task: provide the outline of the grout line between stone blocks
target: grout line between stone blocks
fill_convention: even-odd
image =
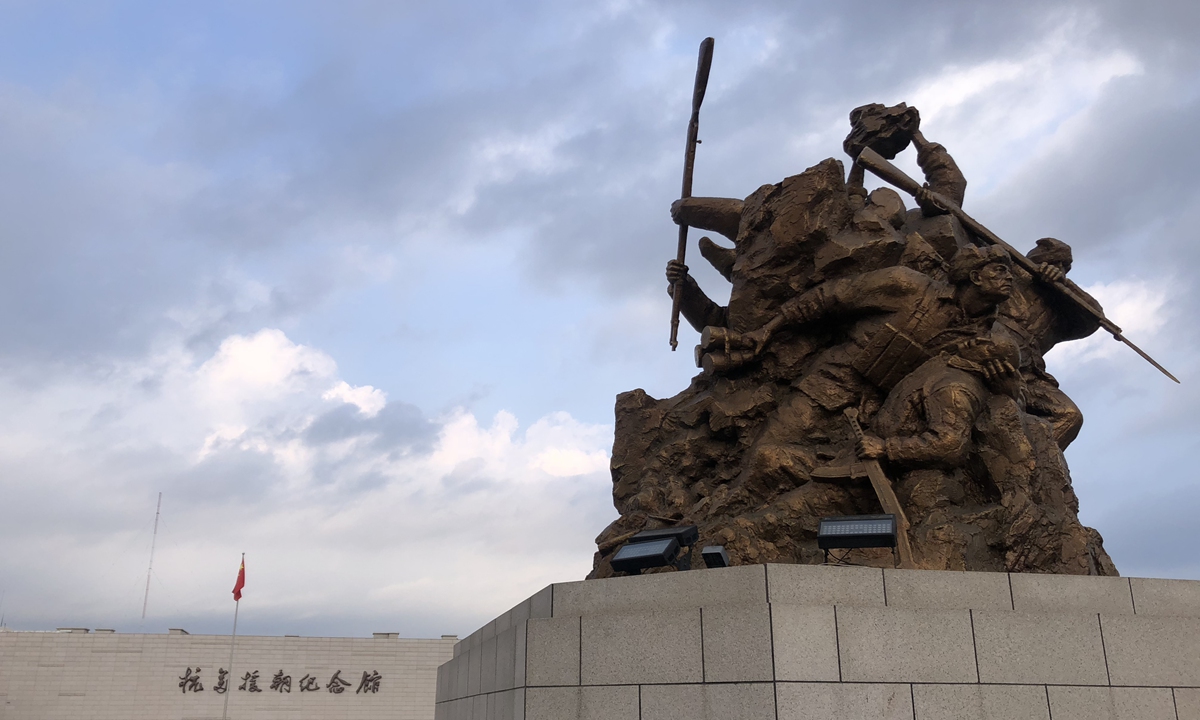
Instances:
[[[527,619],[526,624],[525,650],[524,655],[525,667],[523,675],[524,688],[527,688],[529,684],[528,671],[528,659],[529,655],[528,640],[528,632],[529,622]],[[527,717],[527,712],[528,690],[526,689],[522,694],[522,718]],[[581,657],[582,655],[582,647],[581,649]]]
[[[704,632],[703,607],[699,609],[700,628],[701,654],[702,673],[701,678],[702,683],[707,682],[705,661]]]
[[[778,684],[774,643],[773,606],[768,602],[768,614],[772,667],[772,688],[774,701],[775,715],[775,720],[778,720]]]
[[[1049,695],[1048,692],[1048,685],[1043,685],[1046,699],[1046,706],[1049,720],[1053,720],[1053,718]]]
[[[979,668],[979,663],[973,616],[973,610],[968,610],[971,629],[973,650],[977,678],[976,683],[981,683],[981,676]]]
[[[1100,633],[1100,637],[1102,645],[1102,652],[1105,662],[1107,683],[1111,688],[1111,674],[1109,670],[1106,647],[1103,628],[1100,613],[1097,613],[1097,620]]]
[[[885,607],[889,606],[887,597],[886,578],[886,572],[881,568],[880,570],[881,574],[881,578],[882,588],[884,603]]]
[[[1012,573],[1006,573],[1006,575],[1010,592],[1010,609],[1015,610],[1015,602],[1013,590],[1012,585]]]
[[[1128,582],[1131,601],[1132,608],[1135,615],[1137,614],[1136,605],[1136,601],[1132,587],[1132,578],[1126,578],[1127,583]]]
[[[582,616],[578,617],[579,629],[579,634],[578,650],[579,654],[578,671],[578,684],[582,687],[582,657],[583,653],[582,624]]]
[[[1175,688],[1171,688],[1171,691],[1173,706],[1175,713],[1176,720],[1179,720],[1179,716],[1176,696],[1175,693]]]
[[[910,691],[910,707],[914,720],[917,720],[916,714],[915,703],[915,692],[913,683],[909,683]]]
[[[835,648],[837,652],[837,657],[839,677],[839,682],[843,682],[842,673],[842,667],[840,655],[840,635],[838,625],[838,620],[837,607],[835,604],[833,608],[835,624]]]

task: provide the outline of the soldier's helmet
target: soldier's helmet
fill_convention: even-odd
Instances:
[[[969,280],[971,273],[993,263],[1003,263],[1011,268],[1011,260],[1005,250],[998,246],[990,246],[982,248],[971,245],[967,245],[956,252],[952,260],[949,277],[950,282],[956,286]]]

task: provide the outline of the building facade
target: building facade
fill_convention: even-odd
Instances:
[[[19,632],[0,629],[0,720],[214,720],[222,718],[227,699],[229,720],[287,719],[292,720],[431,720],[434,715],[436,668],[452,657],[456,638],[402,639],[391,633],[380,633],[371,638],[335,638],[238,636],[232,666],[230,636],[192,635],[177,629],[165,634],[130,634],[66,627],[55,632]]]

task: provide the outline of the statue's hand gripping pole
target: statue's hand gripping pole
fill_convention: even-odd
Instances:
[[[916,568],[909,537],[909,522],[890,481],[885,474],[879,461],[872,458],[861,458],[862,463],[883,510],[895,516],[897,533],[897,551],[902,568]],[[845,408],[844,413],[858,441],[862,441],[864,433],[858,419],[858,410],[854,408]]]
[[[698,137],[699,111],[706,91],[712,59],[714,39],[709,37],[701,41],[692,102],[692,109],[687,132],[681,198],[691,198],[693,173],[696,146],[699,142]],[[678,343],[677,338],[682,297],[686,283],[685,278],[676,282],[672,290],[673,301],[672,306],[670,341],[672,351],[676,350]],[[677,259],[680,264],[684,263],[686,251],[688,228],[687,224],[680,224],[679,229]]]
[[[870,148],[864,148],[855,162],[887,182],[914,196],[922,193],[959,220],[972,234],[991,245],[998,245],[1006,250],[1014,262],[1035,277],[1039,277],[1037,265],[967,214],[951,200],[937,193],[930,191]],[[1098,320],[1099,324],[1117,340],[1125,344],[1176,383],[1181,382],[1149,355],[1123,336],[1122,330],[1099,310],[1085,300],[1081,290],[1070,279],[1064,278],[1060,282],[1048,283],[1064,297]]]

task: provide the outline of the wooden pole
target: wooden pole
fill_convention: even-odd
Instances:
[[[712,59],[714,39],[710,37],[701,41],[692,102],[692,111],[688,125],[681,198],[691,198],[696,145],[699,143],[698,132],[699,111],[706,91]],[[678,343],[677,338],[682,297],[685,280],[679,280],[672,289],[673,298],[671,322],[670,343],[672,351],[676,350]],[[681,264],[685,261],[688,231],[687,224],[680,224],[676,260]]]

